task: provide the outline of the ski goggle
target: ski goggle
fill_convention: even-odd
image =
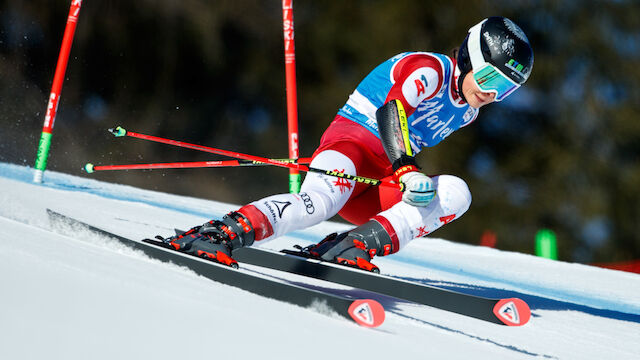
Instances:
[[[521,86],[505,75],[497,68],[489,63],[485,63],[480,69],[473,71],[473,77],[480,90],[484,92],[492,92],[496,94],[495,101],[501,101]]]
[[[501,101],[521,86],[512,80],[496,67],[490,63],[486,62],[482,54],[480,41],[482,25],[487,19],[469,29],[469,33],[467,43],[467,47],[473,71],[473,77],[480,90],[484,92],[492,92],[496,94],[495,101]]]

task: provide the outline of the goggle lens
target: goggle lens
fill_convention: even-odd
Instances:
[[[473,76],[476,83],[482,92],[492,92],[496,93],[496,101],[501,101],[514,91],[520,87],[520,86],[505,75],[497,68],[490,64],[487,64],[477,71],[474,71]]]

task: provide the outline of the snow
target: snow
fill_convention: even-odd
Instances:
[[[373,359],[527,359],[534,358],[565,359],[640,359],[640,275],[538,258],[533,256],[462,244],[440,239],[416,240],[400,253],[375,261],[385,274],[486,297],[521,297],[532,307],[532,318],[527,325],[512,329],[436,309],[382,297],[378,299],[388,309],[385,323],[377,329],[362,328],[338,316],[275,301],[206,279],[184,268],[160,262],[92,233],[78,231],[72,236],[51,227],[45,211],[47,207],[134,239],[172,232],[174,228],[186,228],[223,215],[237,205],[150,191],[47,171],[44,184],[33,184],[31,168],[0,162],[0,336],[1,359],[174,359],[217,358],[316,359],[362,357]],[[347,225],[327,222],[262,245],[276,250],[320,240],[325,234],[346,229]],[[324,283],[330,291],[351,295],[356,290]],[[279,277],[299,282],[300,278],[280,273]]]

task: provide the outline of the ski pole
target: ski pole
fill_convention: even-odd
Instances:
[[[199,168],[222,167],[264,166],[269,165],[265,163],[257,161],[245,160],[239,159],[241,160],[225,160],[211,161],[189,162],[158,163],[144,164],[133,164],[111,165],[100,165],[96,166],[91,163],[87,163],[83,169],[88,173],[92,173],[96,171],[119,170],[138,170],[161,169]],[[310,162],[311,158],[300,158],[296,162],[307,164]],[[277,159],[275,160],[286,162],[293,162],[293,159]]]
[[[335,177],[342,178],[374,186],[386,186],[400,189],[402,192],[403,188],[402,185],[387,180],[375,179],[366,177],[350,175],[346,173],[333,170],[327,170],[310,167],[302,164],[292,163],[251,155],[235,152],[199,145],[148,135],[128,131],[118,125],[117,127],[109,130],[114,136],[119,137],[127,136],[146,140],[161,143],[192,149],[201,151],[235,158],[260,162],[276,166],[299,170],[300,171],[317,173]]]
[[[46,166],[51,144],[52,133],[56,117],[61,92],[70,52],[81,6],[83,0],[72,0],[60,50],[48,103],[42,132],[38,147],[33,180],[34,183],[41,183]]]

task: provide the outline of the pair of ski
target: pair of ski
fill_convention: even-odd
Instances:
[[[494,299],[479,297],[407,281],[331,263],[272,251],[253,248],[245,248],[234,251],[233,256],[238,262],[323,280],[373,292],[400,299],[445,310],[501,325],[518,326],[526,324],[530,317],[530,308],[523,300],[516,298]],[[142,251],[149,257],[187,267],[197,273],[217,282],[233,286],[259,295],[304,307],[331,309],[332,311],[365,327],[378,327],[384,322],[385,312],[381,304],[374,299],[357,299],[336,295],[238,270],[168,248],[160,241],[146,239],[142,241],[135,241],[93,226],[51,210],[46,210],[53,224],[65,224],[74,228],[82,227],[91,231],[114,239],[129,247]]]

